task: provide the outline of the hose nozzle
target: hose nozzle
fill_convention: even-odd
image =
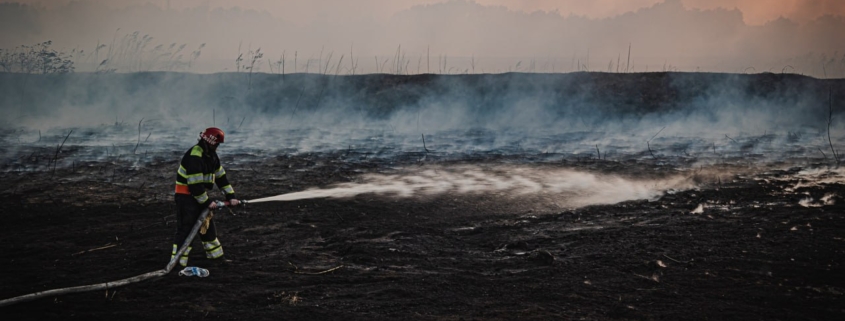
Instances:
[[[231,205],[229,201],[218,201],[220,200],[216,201],[218,207],[231,207]],[[250,201],[246,200],[239,200],[239,204],[242,206],[244,206]]]

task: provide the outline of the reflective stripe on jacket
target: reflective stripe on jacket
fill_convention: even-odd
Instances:
[[[195,145],[185,153],[181,160],[180,165],[177,171],[175,186],[175,193],[180,194],[191,195],[196,199],[198,203],[203,204],[210,200],[206,191],[213,189],[215,183],[224,193],[227,200],[236,198],[234,190],[228,180],[225,172],[216,153],[212,152],[206,153],[200,145]]]

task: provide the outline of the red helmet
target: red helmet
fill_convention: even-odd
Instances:
[[[224,133],[221,129],[214,127],[210,127],[200,134],[200,138],[205,141],[211,145],[215,146],[219,144],[224,142]]]

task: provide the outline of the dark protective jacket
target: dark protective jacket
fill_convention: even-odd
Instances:
[[[215,152],[205,151],[201,145],[197,144],[187,151],[181,159],[180,166],[177,172],[176,180],[175,193],[178,194],[191,195],[199,203],[206,206],[210,201],[207,191],[213,189],[215,182],[219,189],[223,191],[227,201],[236,198],[235,193],[227,178],[226,173],[221,164],[219,158]]]

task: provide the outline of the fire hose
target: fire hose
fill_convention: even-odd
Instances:
[[[132,277],[110,282],[88,285],[64,288],[42,291],[2,300],[0,300],[0,307],[56,295],[110,289],[145,280],[166,275],[170,272],[191,243],[203,224],[210,212],[208,208],[202,211],[202,212],[187,238],[173,257],[164,269],[139,275]],[[218,208],[229,206],[228,202],[216,201]],[[241,203],[245,205],[248,201],[243,200]]]

